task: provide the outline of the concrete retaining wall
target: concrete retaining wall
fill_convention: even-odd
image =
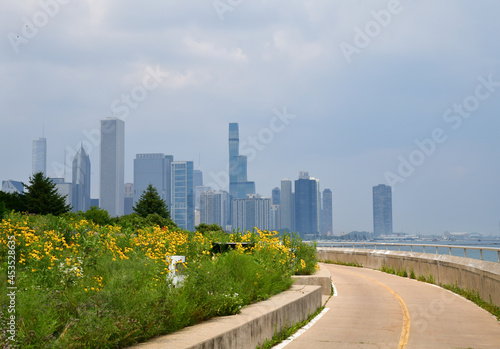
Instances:
[[[398,251],[390,251],[359,249],[331,248],[318,248],[318,256],[320,260],[340,261],[346,263],[358,263],[365,267],[373,269],[379,269],[383,266],[391,267],[397,270],[406,270],[409,275],[412,269],[416,276],[432,276],[437,284],[457,284],[460,288],[477,292],[486,301],[490,301],[500,307],[500,263],[490,262],[467,258],[445,255],[440,255]]]
[[[314,275],[310,275],[292,276],[295,285],[318,285],[322,287],[322,292],[323,296],[330,296],[332,291],[331,280],[331,276],[329,271],[325,268],[320,268]]]
[[[136,349],[183,348],[201,349],[230,348],[248,348],[255,349],[257,345],[261,345],[265,339],[271,339],[275,332],[305,320],[321,306],[322,298],[322,288],[318,286],[306,285],[293,285],[291,289],[274,296],[267,300],[244,308],[240,314],[224,317],[216,318],[191,327],[186,328],[172,334],[156,338],[148,342],[131,347]]]

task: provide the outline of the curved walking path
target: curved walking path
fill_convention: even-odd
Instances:
[[[337,296],[331,297],[326,306],[330,310],[308,330],[286,346],[286,349],[349,348],[500,348],[500,324],[494,316],[467,300],[451,292],[430,284],[369,269],[323,264],[331,273],[332,280],[337,291]]]

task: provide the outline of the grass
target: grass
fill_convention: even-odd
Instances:
[[[285,340],[294,334],[299,330],[306,325],[319,314],[323,311],[324,307],[320,307],[316,312],[311,315],[305,320],[288,327],[284,327],[281,331],[276,331],[272,338],[268,340],[265,340],[262,346],[257,346],[257,349],[269,349],[281,342]]]
[[[360,263],[356,262],[345,262],[338,260],[320,260],[320,262],[329,264],[333,264],[347,266],[362,268],[364,266]]]
[[[391,274],[397,275],[403,277],[408,277],[408,274],[406,270],[404,269],[394,269],[394,268],[389,266],[383,265],[380,270],[380,271],[385,272]]]
[[[80,218],[8,214],[0,224],[0,302],[0,343],[7,343],[6,321],[9,317],[7,291],[8,241],[15,236],[15,277],[11,279],[16,287],[16,344],[23,348],[122,348],[218,316],[236,314],[246,305],[265,299],[291,287],[293,274],[313,274],[316,270],[317,261],[314,246],[309,246],[293,235],[285,235],[280,238],[277,233],[256,230],[248,233],[227,234],[220,232],[191,232],[154,226],[124,227],[113,225],[98,225]],[[186,277],[183,284],[174,287],[166,255],[186,255],[186,263],[177,265],[177,269],[184,271]],[[241,245],[228,253],[214,254],[210,252],[214,242],[251,242],[253,246],[245,248]]]
[[[489,303],[481,298],[478,292],[476,292],[460,288],[457,284],[445,284],[440,286],[457,294],[475,303],[475,304],[489,312],[495,316],[499,322],[500,320],[500,307],[495,305],[490,301]]]

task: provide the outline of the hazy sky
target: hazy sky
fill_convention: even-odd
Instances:
[[[256,183],[257,192],[267,197],[284,176],[296,180],[301,169],[320,180],[321,188],[333,189],[334,233],[372,229],[372,186],[382,183],[393,185],[393,230],[411,233],[441,233],[445,231],[469,231],[498,234],[500,217],[500,119],[500,26],[498,1],[455,1],[441,0],[361,1],[163,0],[133,1],[103,0],[2,0],[0,7],[0,178],[27,181],[31,171],[32,141],[42,135],[43,124],[48,145],[48,176],[62,176],[65,151],[70,161],[82,140],[90,153],[92,165],[92,195],[99,196],[99,147],[97,138],[100,119],[114,115],[126,120],[126,182],[133,182],[133,159],[137,153],[157,152],[174,155],[175,160],[193,160],[203,171],[206,184],[214,183],[227,190],[228,122],[239,122],[242,153],[249,156],[248,177]]]

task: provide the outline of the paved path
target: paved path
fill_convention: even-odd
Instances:
[[[326,305],[330,310],[306,332],[285,347],[286,349],[351,348],[500,348],[500,326],[495,317],[464,298],[436,286],[413,280],[368,269],[324,264],[329,270],[338,295],[330,299]]]

